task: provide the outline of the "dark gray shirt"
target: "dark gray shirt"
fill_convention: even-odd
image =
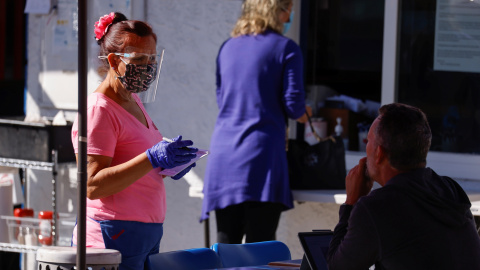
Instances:
[[[375,270],[384,269],[480,269],[480,238],[476,230],[474,221],[470,210],[471,204],[463,189],[451,178],[439,176],[429,168],[425,168],[398,175],[388,181],[384,187],[374,190],[368,195],[361,198],[354,206],[344,205],[340,206],[340,220],[334,231],[334,236],[330,245],[327,258],[330,270],[343,269],[366,269],[375,264]]]

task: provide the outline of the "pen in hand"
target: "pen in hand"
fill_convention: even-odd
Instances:
[[[164,138],[161,140],[171,143],[175,142],[174,141],[166,137],[162,137]]]
[[[169,143],[172,143],[176,141],[173,141],[173,140],[166,137],[163,137],[163,141],[165,141]],[[178,149],[189,150],[199,150],[195,148],[190,148],[190,147],[185,146]]]

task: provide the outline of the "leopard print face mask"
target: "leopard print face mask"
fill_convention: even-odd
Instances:
[[[125,63],[126,65],[126,70],[124,76],[117,76],[117,77],[123,85],[126,90],[133,93],[140,93],[148,90],[148,89],[154,80],[155,82],[157,69],[157,64],[138,65]]]

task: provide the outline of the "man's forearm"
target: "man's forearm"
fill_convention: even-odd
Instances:
[[[344,204],[340,206],[339,215],[339,222],[336,226],[334,230],[334,235],[331,241],[328,252],[327,257],[327,262],[328,262],[332,261],[342,240],[343,240],[347,232],[348,222],[353,206],[351,205]]]
[[[339,216],[339,222],[335,228],[334,233],[327,256],[327,262],[330,270],[363,270],[367,269],[377,261],[379,252],[378,242],[378,236],[366,207],[360,201],[353,206],[345,204],[340,207]]]

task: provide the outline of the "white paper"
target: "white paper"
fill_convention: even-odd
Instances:
[[[434,51],[434,70],[443,71],[476,72],[480,72],[480,1],[462,0],[437,0]]]
[[[189,163],[179,166],[169,169],[165,169],[159,172],[159,174],[167,176],[174,176],[195,162],[204,157],[208,155],[208,150],[199,149],[196,153],[196,157],[192,159]]]
[[[27,0],[26,6],[24,12],[24,13],[37,14],[49,14],[51,9],[51,0]]]

